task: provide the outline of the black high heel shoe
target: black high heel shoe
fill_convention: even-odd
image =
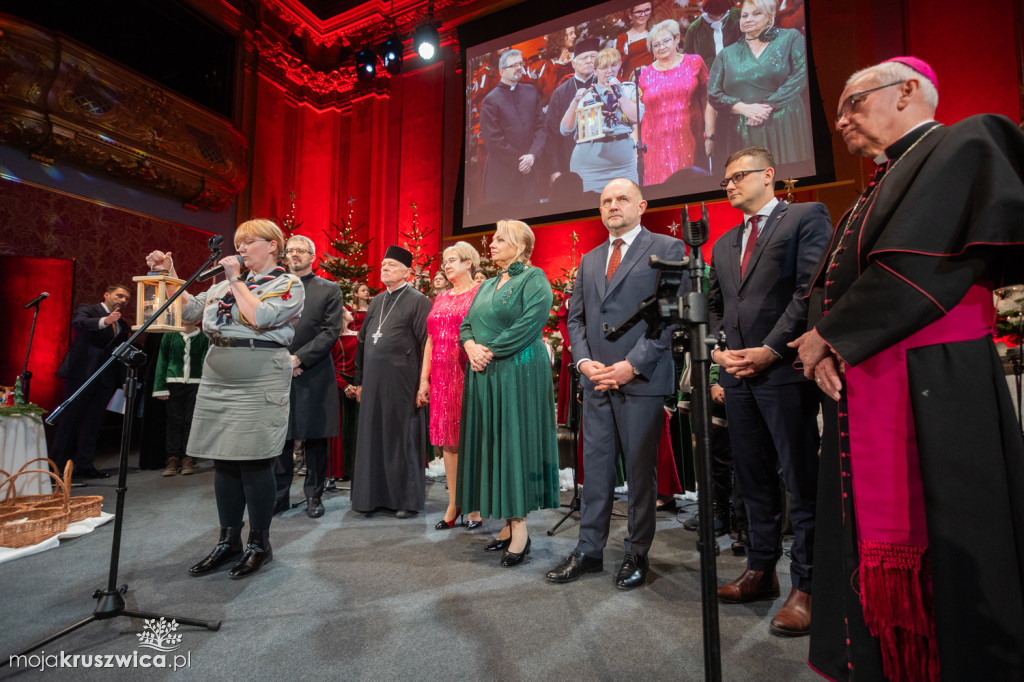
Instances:
[[[484,550],[489,552],[506,550],[511,542],[511,537],[504,539],[497,539],[484,547]]]
[[[505,567],[511,567],[522,563],[526,555],[529,554],[531,547],[531,538],[528,537],[527,542],[522,552],[516,553],[505,551],[500,564]]]
[[[464,525],[464,523],[459,523],[459,519],[463,516],[459,511],[450,523],[443,518],[435,525],[435,530],[450,530],[460,525]]]
[[[471,520],[467,520],[466,525],[467,530],[474,530],[483,526],[483,520],[475,521]]]

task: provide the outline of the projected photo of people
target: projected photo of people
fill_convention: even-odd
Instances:
[[[642,129],[643,140],[648,149],[644,159],[643,185],[653,185],[663,183],[678,172],[693,168],[695,164],[696,141],[703,138],[707,93],[708,71],[700,55],[681,53],[679,48],[680,30],[678,21],[666,20],[653,27],[647,38],[649,48],[654,57],[654,62],[640,72],[639,85],[648,113]],[[699,175],[709,175],[705,163],[701,163],[702,169],[693,170]]]
[[[686,199],[717,194],[722,162],[732,151],[753,145],[769,147],[780,161],[780,177],[806,178],[816,176],[809,108],[804,3],[787,0],[785,12],[778,12],[778,0],[612,0],[529,26],[530,11],[502,16],[465,40],[466,119],[460,231],[468,232],[513,214],[523,218],[553,217],[593,210],[593,194],[615,177],[633,178],[649,201]],[[519,26],[506,33],[506,22]]]
[[[714,139],[713,159],[723,159],[736,150],[754,146],[771,149],[780,166],[813,159],[813,149],[807,103],[807,68],[805,38],[799,30],[774,26],[778,4],[776,0],[746,0],[741,7],[740,20],[741,40],[721,50],[711,66],[708,89],[709,100],[719,114],[712,130],[707,131]]]
[[[606,48],[597,54],[594,65],[596,80],[591,87],[577,90],[561,120],[560,131],[563,136],[572,136],[576,143],[570,159],[570,171],[581,178],[584,192],[600,193],[605,185],[613,179],[622,177],[638,182],[636,145],[632,135],[636,122],[643,116],[642,106],[638,104],[636,84],[618,81],[622,55],[614,48]]]

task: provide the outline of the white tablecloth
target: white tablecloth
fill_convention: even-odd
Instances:
[[[27,462],[40,457],[47,458],[47,450],[45,433],[41,418],[22,415],[0,418],[0,469],[10,474],[14,474]],[[28,474],[19,477],[16,482],[17,493],[21,495],[49,493],[52,489],[49,484],[52,479],[42,474]],[[30,468],[48,468],[45,462],[38,462]],[[0,494],[6,492],[5,488]]]

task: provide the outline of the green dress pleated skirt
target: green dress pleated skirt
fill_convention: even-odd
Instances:
[[[484,370],[479,372],[467,368],[465,373],[457,485],[457,500],[464,511],[478,510],[486,518],[519,518],[533,509],[559,507],[558,454],[551,366],[541,334],[551,308],[552,293],[544,273],[535,267],[529,268],[497,289],[498,277],[482,283],[461,329],[461,341],[471,339],[489,348],[496,356]]]

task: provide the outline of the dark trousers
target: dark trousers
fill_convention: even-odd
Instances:
[[[55,463],[61,473],[67,461],[73,458],[75,471],[83,471],[93,468],[99,434],[106,414],[106,408],[117,387],[103,385],[102,381],[95,381],[63,412],[58,421],[57,428],[50,450],[50,457]],[[82,386],[82,381],[67,381],[65,385],[65,400]]]
[[[169,396],[166,402],[166,417],[167,421],[166,442],[166,453],[168,459],[172,457],[180,459],[186,456],[188,442],[199,384],[173,383],[168,385]]]
[[[794,533],[791,568],[792,585],[799,590],[810,593],[813,558],[814,526],[818,470],[817,391],[815,385],[805,381],[780,385],[757,385],[743,380],[740,385],[726,389],[726,409],[737,484],[745,502],[749,521],[748,567],[752,570],[772,571],[782,552],[781,532],[785,499],[779,489],[777,468],[780,464],[790,496],[790,512]]]
[[[577,549],[589,557],[602,558],[609,531],[617,456],[620,451],[624,454],[628,487],[628,533],[625,543],[626,551],[644,556],[648,554],[654,535],[657,491],[657,453],[664,420],[664,396],[629,396],[617,390],[602,392],[589,389],[584,393],[583,443],[585,482],[582,492],[581,519]]]
[[[306,474],[303,491],[305,499],[322,497],[326,481],[329,452],[327,438],[304,439]],[[277,457],[274,469],[276,481],[276,497],[275,508],[279,510],[287,508],[290,503],[290,489],[294,473],[294,440],[286,440],[282,454]]]
[[[248,461],[214,460],[215,475],[214,486],[220,524],[222,528],[241,528],[246,507],[249,513],[250,530],[268,530],[273,516],[275,487],[273,469],[274,457]]]

